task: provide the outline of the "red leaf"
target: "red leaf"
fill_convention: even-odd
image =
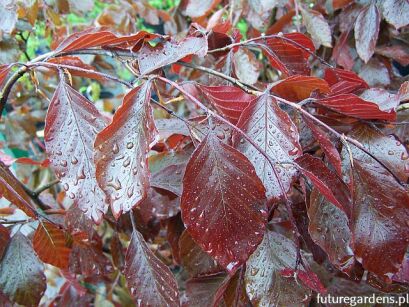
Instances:
[[[39,261],[33,249],[29,239],[19,232],[17,232],[10,241],[4,254],[0,264],[0,289],[11,301],[21,305],[30,306],[38,306],[41,298],[46,290],[46,281],[43,264]]]
[[[199,307],[216,306],[220,306],[213,303],[217,294],[219,287],[222,286],[227,276],[223,273],[218,274],[208,275],[189,279],[186,283],[186,296],[187,302],[186,306],[195,306]]]
[[[317,90],[324,94],[328,93],[330,90],[328,83],[324,80],[316,77],[302,76],[297,75],[295,76],[291,76],[285,79],[279,81],[272,86],[271,90],[276,94],[285,99],[292,101],[300,101],[309,97],[310,97],[313,92]]]
[[[60,57],[52,58],[47,61],[50,63],[61,65],[66,65],[76,67],[93,71],[96,69],[92,66],[84,63],[80,58],[73,56],[62,56]],[[71,75],[76,76],[87,78],[90,78],[101,81],[105,80],[100,74],[96,73],[89,72],[85,72],[73,69],[67,69]],[[53,70],[57,71],[57,68]]]
[[[326,294],[327,291],[324,286],[321,282],[318,277],[314,272],[310,271],[307,272],[302,270],[296,270],[289,268],[285,268],[280,272],[282,276],[287,277],[293,277],[300,280],[303,284],[305,286],[316,292],[321,294],[322,295]]]
[[[237,87],[231,86],[208,86],[200,85],[199,87],[203,94],[222,115],[232,123],[236,124],[240,116],[243,111],[250,103],[252,101],[256,99],[256,97],[252,95],[246,93],[241,89]]]
[[[60,229],[52,224],[47,222],[40,222],[37,229],[34,234],[33,241],[33,245],[34,249],[39,257],[43,262],[48,263],[62,269],[64,269],[68,267],[70,251],[72,250],[68,246],[68,238],[64,231]]]
[[[10,239],[10,234],[8,229],[4,226],[0,224],[0,259],[1,259]]]
[[[394,274],[398,271],[403,259],[408,246],[409,238],[409,195],[407,190],[398,184],[394,178],[384,169],[378,164],[368,164],[355,160],[353,170],[353,197],[354,201],[351,228],[353,235],[352,245],[357,259],[361,262],[364,268],[376,274],[384,280],[390,280]]]
[[[1,88],[9,73],[12,67],[11,65],[5,64],[4,65],[0,65],[0,88]]]
[[[93,143],[97,134],[105,125],[105,120],[93,104],[74,89],[62,80],[58,86],[51,101],[47,114],[45,132],[45,143],[49,159],[54,170],[69,198],[73,199],[86,214],[90,218],[99,223],[107,209],[107,205],[105,201],[105,195],[98,185],[95,175],[95,167],[93,159]]]
[[[159,37],[159,35],[149,33],[145,31],[141,31],[133,35],[119,37],[112,33],[101,28],[90,28],[83,31],[72,34],[59,44],[59,45],[56,49],[57,52],[65,52],[88,48],[99,47],[107,47],[128,48],[132,47],[141,41],[146,40],[150,40],[154,38]]]
[[[177,284],[175,279],[168,267],[161,262],[151,251],[141,235],[138,231],[134,230],[132,236],[131,241],[126,254],[124,273],[126,278],[128,287],[133,295],[137,300],[139,305],[148,306],[179,306],[179,294]]]
[[[325,131],[319,127],[316,123],[306,116],[303,116],[303,120],[311,131],[314,137],[319,144],[329,162],[331,163],[335,170],[337,175],[341,178],[342,177],[341,170],[341,158],[339,153],[335,146],[330,139],[329,135]]]
[[[368,89],[369,87],[365,80],[361,78],[353,72],[336,68],[328,68],[325,70],[325,74],[324,78],[328,83],[331,87],[331,91],[333,95],[338,94],[346,94],[354,92],[361,89]]]
[[[357,52],[361,59],[366,63],[367,63],[372,56],[374,52],[379,32],[380,20],[381,18],[380,13],[375,3],[371,2],[371,3],[364,7],[361,11],[356,20],[354,29],[356,45]]]
[[[242,114],[236,126],[243,131],[259,146],[263,149],[275,165],[274,171],[266,158],[251,145],[248,141],[238,134],[234,138],[234,144],[253,164],[266,189],[267,200],[278,199],[290,190],[291,185],[297,174],[297,170],[292,165],[287,164],[302,154],[302,150],[298,140],[299,136],[296,127],[287,114],[280,108],[275,100],[266,93],[265,93],[247,107]],[[280,188],[279,181],[281,181],[284,191]],[[286,165],[279,163],[287,163]]]
[[[348,188],[340,178],[335,174],[319,159],[305,153],[304,155],[296,159],[295,163],[300,167],[303,174],[312,181],[315,186],[328,200],[342,210],[349,216],[351,211],[351,202]]]
[[[33,165],[40,166],[46,168],[49,166],[50,162],[48,159],[46,159],[42,161],[36,161],[30,158],[24,157],[20,157],[22,158],[15,159],[15,161],[13,162],[17,163],[29,165]]]
[[[88,242],[88,240],[80,241],[78,242],[74,240],[73,246],[70,257],[69,262],[69,271],[75,274],[80,274],[86,276],[84,277],[105,275],[112,272],[112,266],[110,261],[104,254],[102,250],[102,243],[94,241]]]
[[[381,110],[379,106],[375,103],[365,100],[353,94],[340,94],[320,99],[316,101],[317,104],[324,106],[336,112],[338,112],[348,116],[355,117],[361,119],[376,119],[390,121],[396,121],[396,112],[393,110],[385,111]]]
[[[150,103],[152,81],[148,81],[132,90],[125,96],[122,105],[115,114],[111,123],[102,131],[98,134],[94,145],[96,152],[95,160],[96,162],[96,172],[98,183],[105,192],[111,205],[111,210],[117,220],[121,214],[130,210],[141,202],[146,196],[147,189],[149,185],[149,172],[147,164],[147,154],[149,150],[150,144],[154,142],[157,132],[153,119]]]
[[[223,271],[223,270],[212,257],[205,252],[200,246],[196,244],[192,237],[191,237],[187,231],[184,231],[181,236],[179,240],[179,251],[180,255],[181,263],[186,271],[188,272],[189,276],[194,277],[213,274]]]
[[[263,50],[273,67],[279,70],[286,75],[310,75],[310,68],[307,62],[310,55],[310,53],[301,47],[304,47],[312,52],[315,51],[312,41],[304,35],[300,33],[291,33],[289,34],[283,34],[284,37],[293,41],[299,45],[297,45],[286,40],[278,37],[266,39]]]
[[[195,151],[188,163],[183,182],[183,190],[181,204],[182,218],[189,232],[195,241],[221,265],[230,272],[234,272],[249,256],[255,249],[262,239],[266,221],[265,190],[261,182],[256,176],[254,168],[246,157],[230,146],[222,142],[214,133],[210,132]]]
[[[405,26],[409,23],[407,16],[409,16],[409,4],[407,0],[385,0],[380,2],[380,6],[383,15],[387,22],[393,25],[397,29],[401,28]]]
[[[381,55],[392,59],[397,61],[397,62],[403,66],[405,66],[409,65],[409,51],[406,45],[401,43],[392,43],[392,45],[385,45],[377,47],[375,50],[376,53]]]
[[[286,268],[296,268],[296,258],[297,252],[295,244],[289,239],[279,233],[267,231],[262,242],[248,260],[245,275],[245,279],[246,291],[252,303],[261,306],[299,306],[309,302],[311,294],[310,290],[297,282],[295,279],[285,278],[279,273]]]
[[[185,171],[187,161],[190,157],[192,150],[188,148],[183,150],[177,151],[166,152],[156,155],[149,157],[149,165],[152,175],[150,182],[151,186],[167,190],[173,193],[178,196],[181,196],[182,192],[182,182]]]
[[[31,198],[23,188],[21,183],[18,180],[2,162],[0,162],[0,196],[5,198],[20,209],[30,217],[34,217],[37,215],[35,214],[36,210],[34,208],[36,207]]]
[[[179,211],[180,205],[180,198],[175,195],[171,193],[165,194],[164,195],[152,188],[150,188],[147,193],[147,197],[143,200],[138,209],[140,209],[140,214],[143,221],[146,224],[152,219],[164,220],[176,215]]]
[[[402,182],[406,182],[409,178],[409,155],[405,146],[397,139],[392,135],[386,136],[379,130],[366,125],[357,125],[348,135],[348,136],[358,141],[372,154],[392,171]],[[367,164],[373,164],[375,160],[361,150],[354,146],[350,146],[350,150],[354,159]],[[343,155],[347,154],[343,149]],[[346,156],[342,158],[345,160]]]
[[[352,268],[354,264],[353,252],[350,246],[351,242],[351,232],[349,228],[349,221],[347,215],[340,209],[325,199],[325,197],[319,193],[317,189],[313,189],[310,198],[310,205],[308,209],[308,216],[310,220],[308,230],[313,241],[321,247],[328,255],[330,261],[340,270],[344,272],[349,272]]]

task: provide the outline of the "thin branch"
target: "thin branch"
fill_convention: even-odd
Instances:
[[[260,93],[260,89],[257,88],[251,85],[243,83],[237,79],[219,72],[215,70],[202,66],[197,65],[189,63],[182,62],[178,62],[178,64],[187,67],[194,69],[196,69],[222,78],[230,82],[239,87],[244,91],[250,94],[257,95]]]
[[[0,220],[0,224],[6,225],[10,224],[8,225],[23,224],[28,223],[33,221],[33,220],[29,218],[29,219],[14,220],[10,220],[2,219]]]
[[[12,88],[15,83],[26,73],[28,69],[27,66],[22,66],[8,79],[3,88],[3,89],[0,94],[0,120],[2,115],[2,114]]]
[[[317,118],[304,109],[302,107],[300,104],[294,103],[280,97],[274,95],[270,95],[277,100],[295,109],[315,122],[320,125],[333,134],[342,141],[344,140],[353,145],[368,155],[376,161],[386,170],[391,174],[400,185],[402,185],[400,180],[385,164],[369,151],[358,141],[345,135],[338,132],[334,129]]]
[[[132,84],[116,77],[108,74],[99,72],[94,70],[86,69],[74,66],[62,64],[58,64],[45,62],[41,62],[37,63],[34,63],[27,66],[31,67],[35,67],[42,66],[46,67],[59,69],[60,68],[77,71],[89,74],[92,74],[100,76],[106,79],[108,79],[122,84],[130,88],[132,87]]]
[[[35,197],[37,197],[44,191],[50,188],[56,184],[57,184],[61,181],[58,179],[56,179],[40,187],[33,191],[32,192]]]

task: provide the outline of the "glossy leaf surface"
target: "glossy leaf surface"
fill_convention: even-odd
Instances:
[[[276,101],[265,93],[247,107],[241,116],[237,125],[244,132],[266,153],[274,165],[274,170],[267,159],[251,144],[241,136],[237,134],[234,141],[235,146],[251,161],[254,166],[259,177],[266,188],[266,195],[269,200],[279,198],[290,189],[290,187],[297,174],[297,170],[291,165],[285,163],[293,160],[301,155],[301,148],[298,139],[298,135],[297,128],[285,112],[281,110]],[[283,189],[283,191],[280,186],[280,181]]]
[[[117,219],[123,212],[127,212],[140,203],[146,196],[147,189],[149,185],[149,172],[147,164],[147,154],[149,150],[149,146],[154,142],[157,132],[153,122],[152,113],[150,105],[151,89],[151,82],[148,81],[129,92],[124,98],[122,105],[115,114],[111,123],[102,131],[98,135],[94,144],[96,152],[95,158],[96,162],[96,171],[98,182],[101,187],[105,192],[110,202],[112,212]]]
[[[300,284],[293,279],[283,277],[280,272],[287,268],[294,268],[296,264],[296,248],[292,241],[279,233],[267,231],[262,242],[254,253],[249,259],[245,275],[245,283],[247,293],[252,303],[261,306],[279,306],[300,305],[308,303],[311,291]]]
[[[162,263],[150,250],[140,233],[134,230],[132,236],[131,241],[126,254],[125,261],[124,273],[127,280],[128,287],[138,303],[142,305],[167,306],[179,306],[179,294],[176,282],[169,268]]]
[[[99,223],[107,209],[104,193],[98,185],[95,175],[95,166],[93,158],[93,143],[98,132],[104,128],[105,124],[105,120],[93,104],[70,86],[61,79],[52,99],[47,113],[45,133],[45,142],[49,159],[57,176],[61,180],[63,187],[70,199],[74,200],[85,213],[96,222]]]
[[[0,284],[2,292],[13,302],[23,305],[32,306],[37,306],[46,288],[46,282],[43,264],[40,262],[35,254],[29,239],[19,232],[17,232],[11,239],[3,256],[0,266]]]
[[[261,182],[256,175],[254,168],[246,157],[232,147],[223,143],[212,131],[206,137],[195,151],[188,163],[183,182],[183,190],[181,203],[182,215],[183,220],[190,234],[197,243],[221,265],[229,271],[233,271],[244,262],[255,249],[261,240],[264,232],[266,219],[265,190]]]

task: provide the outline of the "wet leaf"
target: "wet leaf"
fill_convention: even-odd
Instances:
[[[173,40],[167,41],[167,40],[162,43],[158,43],[155,47],[152,47],[148,44],[144,44],[140,50],[138,50],[135,61],[139,70],[140,74],[144,75],[162,67],[176,62],[190,55],[197,55],[203,57],[207,54],[207,38],[203,36],[197,37],[190,36],[178,42]]]
[[[274,199],[278,199],[290,190],[291,185],[297,174],[296,168],[289,163],[302,154],[302,150],[298,141],[299,136],[296,127],[289,117],[284,111],[280,109],[276,100],[265,93],[247,107],[242,114],[237,125],[243,131],[265,152],[274,164],[275,171],[266,158],[259,152],[244,138],[240,134],[235,135],[234,144],[238,150],[242,152],[253,164],[259,177],[266,188],[266,195],[269,200]],[[281,183],[284,191],[281,190],[279,180]]]
[[[352,267],[354,263],[353,253],[350,246],[351,242],[351,233],[349,227],[349,221],[346,214],[340,209],[326,199],[315,189],[311,192],[310,201],[310,206],[308,209],[308,215],[310,222],[308,229],[312,239],[317,244],[327,253],[330,260],[337,268],[344,272],[348,272]]]
[[[287,76],[294,75],[310,75],[310,68],[307,62],[310,55],[305,49],[309,50],[313,52],[315,48],[311,40],[301,33],[290,33],[288,34],[284,34],[284,39],[279,37],[271,38],[265,40],[265,44],[263,44],[263,51],[272,66],[280,71]]]
[[[86,277],[106,275],[112,272],[112,265],[110,261],[104,254],[102,250],[102,243],[94,240],[81,240],[83,241],[74,240],[70,256],[69,263],[69,271],[75,274],[80,274],[86,276]]]
[[[403,144],[393,135],[387,136],[385,135],[379,130],[370,126],[361,124],[356,126],[348,135],[359,142],[371,153],[391,170],[402,182],[406,182],[409,177],[409,155],[407,150]],[[368,155],[354,146],[349,146],[354,159],[367,164],[377,163]],[[349,169],[349,159],[347,159],[345,148],[342,153],[343,166],[346,173]]]
[[[246,157],[233,148],[221,141],[214,133],[210,132],[197,148],[188,163],[183,181],[183,190],[181,204],[182,218],[189,233],[197,243],[221,265],[230,272],[234,272],[248,257],[255,249],[261,240],[264,232],[266,219],[265,190],[261,182],[256,175],[254,168]]]
[[[324,106],[327,108],[348,116],[355,117],[361,119],[376,119],[390,121],[396,121],[396,112],[392,109],[386,111],[381,109],[376,103],[369,101],[363,99],[353,94],[339,94],[329,97],[320,99],[315,102],[318,104]]]
[[[145,31],[140,31],[133,35],[127,36],[123,36],[119,37],[111,32],[104,30],[100,28],[90,28],[79,32],[75,33],[69,36],[60,43],[56,50],[56,51],[61,52],[65,52],[88,48],[97,47],[112,47],[123,48],[130,48],[134,46],[142,41],[149,40],[161,36],[156,34],[152,34]]]
[[[359,56],[366,64],[373,55],[378,37],[379,31],[380,17],[381,19],[380,13],[375,3],[371,2],[371,3],[364,7],[361,11],[356,20],[355,25],[354,32],[355,34],[356,48]]]
[[[236,124],[240,116],[243,111],[250,103],[252,101],[256,99],[256,97],[252,95],[246,93],[241,89],[237,87],[231,86],[208,86],[200,85],[200,88],[203,94],[222,115],[232,123]]]
[[[95,167],[93,159],[93,143],[98,132],[106,126],[105,120],[93,104],[65,82],[61,80],[55,92],[50,104],[47,114],[45,132],[45,143],[49,159],[54,170],[69,198],[75,201],[88,217],[93,219],[95,222],[100,223],[103,215],[106,211],[108,206],[105,200],[105,196],[102,190],[98,185],[95,175]]]
[[[341,170],[341,158],[339,153],[337,149],[331,140],[328,134],[318,125],[311,119],[303,115],[303,120],[311,131],[314,137],[319,144],[329,162],[330,162],[335,170],[336,174],[340,177],[342,177]]]
[[[325,18],[318,11],[307,9],[301,8],[301,13],[303,20],[303,22],[312,38],[317,45],[322,45],[326,47],[332,47],[331,40],[332,42],[331,34],[331,30],[329,25]]]
[[[4,254],[0,264],[0,283],[1,291],[13,302],[27,306],[37,306],[46,289],[46,279],[43,271],[44,269],[43,264],[40,262],[35,254],[29,239],[19,232],[17,232],[10,241]]]
[[[134,230],[132,236],[131,241],[126,254],[124,272],[127,282],[128,287],[139,305],[160,306],[179,306],[179,294],[176,282],[169,268],[160,261],[151,251],[141,235],[138,231]]]
[[[235,73],[238,79],[244,83],[252,85],[256,83],[258,79],[260,72],[261,65],[257,60],[256,56],[251,52],[244,48],[240,48],[234,53],[233,60]]]
[[[96,173],[98,183],[105,192],[111,206],[111,210],[117,220],[121,214],[130,210],[141,202],[146,196],[147,189],[149,185],[149,172],[147,164],[147,155],[150,146],[155,140],[157,133],[153,120],[150,103],[151,91],[151,81],[148,81],[143,84],[130,91],[124,98],[122,105],[115,114],[111,123],[103,130],[98,134],[94,145],[95,149]]]
[[[354,201],[351,228],[353,236],[352,245],[354,251],[357,258],[362,264],[364,268],[376,274],[384,280],[390,280],[394,274],[398,271],[403,259],[409,243],[409,228],[408,224],[409,216],[409,195],[407,190],[398,184],[394,178],[383,168],[373,163],[371,164],[355,160],[353,171],[353,197]]]
[[[280,234],[272,231],[267,231],[262,242],[254,253],[249,258],[245,275],[245,282],[247,294],[254,305],[261,306],[297,306],[308,303],[311,291],[300,284],[294,279],[284,277],[279,273],[283,270],[289,268],[291,269],[296,267],[296,256],[297,252],[294,244],[291,240]]]
[[[383,15],[387,22],[391,24],[397,29],[401,28],[407,25],[409,21],[407,17],[409,14],[409,3],[404,0],[386,0],[379,2],[381,3],[380,7]]]
[[[351,211],[351,203],[350,194],[348,188],[342,180],[334,173],[319,159],[305,153],[304,155],[296,159],[295,163],[301,168],[301,172],[309,179],[310,179],[315,186],[325,198],[335,205],[349,216]]]
[[[191,277],[196,277],[206,275],[214,274],[223,271],[223,270],[212,257],[205,252],[199,245],[197,245],[193,239],[186,230],[182,234],[179,240],[179,251],[180,255],[181,263]]]
[[[224,273],[217,274],[199,277],[189,279],[186,283],[186,294],[188,306],[193,306],[204,307],[213,306],[213,301],[218,289],[222,284],[226,277]]]

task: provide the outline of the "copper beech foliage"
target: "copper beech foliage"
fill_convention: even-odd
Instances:
[[[409,180],[408,127],[409,2],[405,0],[369,1],[252,1],[164,1],[161,7],[155,1],[26,1],[4,1],[0,1],[0,266],[0,301],[4,304],[67,306],[113,305],[164,306],[317,306],[316,294],[348,295],[401,294],[409,292]],[[31,43],[25,35],[40,35],[35,25],[46,25],[43,35],[54,40],[36,50],[34,58],[28,49]],[[86,16],[91,11],[98,14],[94,24],[72,26],[66,23],[73,15]]]

